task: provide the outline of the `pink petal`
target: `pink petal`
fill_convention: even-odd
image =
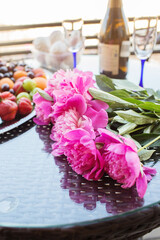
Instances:
[[[103,109],[105,110],[108,109],[109,105],[108,107],[108,104],[102,101],[98,100],[93,100],[88,103],[91,104],[92,108],[97,111],[101,111],[99,110]]]
[[[95,111],[92,107],[90,107],[86,110],[88,111],[84,114],[92,120],[92,124],[95,130],[96,129],[101,128],[105,128],[107,126],[108,120],[108,116],[107,112],[103,109],[102,108],[99,112]]]
[[[98,139],[95,141],[100,142],[101,142],[106,144],[111,142],[116,143],[122,143],[122,142],[117,135],[110,131],[106,129],[100,128],[99,127],[98,131],[101,136],[96,138]]]
[[[145,174],[147,178],[147,181],[150,181],[152,178],[151,174],[152,175],[154,175],[152,176],[156,175],[157,172],[156,169],[155,169],[151,167],[147,167],[143,166],[143,171]]]
[[[126,145],[130,146],[136,153],[137,151],[137,147],[133,140],[128,138],[123,137],[119,135],[119,136],[123,141]]]
[[[86,102],[83,96],[79,94],[75,94],[75,95],[67,100],[66,106],[65,110],[67,110],[67,109],[75,107],[81,116],[82,115],[85,113],[87,107]]]
[[[82,129],[78,128],[77,129],[70,131],[65,134],[65,138],[71,141],[75,141],[80,139],[84,136],[88,135],[89,137],[89,133],[86,131]]]
[[[130,149],[128,146],[125,156],[127,163],[127,164],[132,171],[133,169],[135,176],[136,174],[136,179],[139,175],[140,171],[140,160],[137,153],[131,150]]]
[[[109,151],[119,155],[124,155],[126,151],[126,149],[125,145],[124,145],[121,143],[110,143],[109,145],[108,143],[107,150]]]
[[[139,175],[139,176],[136,181],[136,186],[138,194],[140,198],[143,198],[146,192],[147,188],[147,178],[145,174],[144,173],[142,177],[141,171]]]
[[[97,149],[96,154],[97,152],[97,157],[95,167],[88,173],[83,176],[85,178],[88,180],[97,180],[101,178],[102,178],[102,177],[104,174],[104,160],[101,155],[99,151]]]

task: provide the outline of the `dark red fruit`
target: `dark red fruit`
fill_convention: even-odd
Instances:
[[[9,78],[15,83],[15,81],[14,77]]]
[[[15,94],[14,90],[12,89],[10,89],[9,92],[13,94]]]
[[[14,69],[16,65],[14,63],[10,63],[8,66],[8,71],[13,71],[13,69]]]
[[[18,113],[23,116],[25,116],[32,112],[33,106],[32,108],[32,104],[30,100],[24,97],[23,97],[19,99],[18,104]]]
[[[6,72],[5,74],[4,72],[4,77],[6,77],[11,78],[9,77],[13,76],[13,73],[11,76],[10,72]]]
[[[9,84],[5,83],[1,86],[1,88],[2,92],[7,91],[9,91],[10,88]]]
[[[0,101],[7,100],[15,101],[15,103],[17,99],[16,96],[11,93],[12,92],[7,91],[6,92],[0,93]],[[11,89],[10,88],[10,90],[11,90]]]
[[[0,72],[3,73],[7,73],[8,72],[8,68],[5,66],[1,66],[0,68]]]
[[[35,77],[34,73],[31,71],[30,70],[27,74],[27,78],[28,77],[32,79]]]
[[[15,117],[17,113],[18,107],[16,103],[10,100],[2,100],[0,103],[0,116],[3,121],[9,121],[15,119]]]
[[[0,79],[4,78],[4,74],[2,73],[0,73]]]

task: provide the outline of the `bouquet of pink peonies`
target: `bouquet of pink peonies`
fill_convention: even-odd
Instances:
[[[129,188],[136,184],[138,194],[142,199],[147,189],[147,182],[152,179],[152,175],[156,175],[156,170],[153,168],[143,166],[138,155],[138,152],[143,151],[145,147],[141,147],[138,151],[135,141],[128,137],[122,136],[107,128],[109,120],[108,113],[111,109],[107,103],[100,99],[96,99],[96,94],[98,90],[95,87],[95,81],[91,72],[83,72],[76,69],[72,71],[70,70],[66,71],[60,70],[54,73],[52,77],[48,80],[48,84],[46,89],[35,94],[33,100],[35,104],[36,118],[34,118],[35,123],[41,125],[53,124],[50,137],[54,142],[52,146],[52,153],[54,156],[65,155],[68,162],[76,173],[81,175],[88,180],[99,180],[104,174],[108,174],[111,178],[122,184],[122,188]]]

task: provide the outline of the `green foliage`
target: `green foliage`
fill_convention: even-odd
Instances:
[[[152,89],[146,89],[142,88],[131,82],[126,80],[112,79],[104,75],[96,75],[96,82],[100,89],[96,89],[92,88],[88,90],[94,98],[106,102],[109,106],[108,115],[110,120],[107,128],[121,135],[127,135],[131,138],[138,144],[138,148],[147,144],[153,140],[160,135],[160,90],[156,91]],[[154,151],[155,150],[150,150],[144,149],[139,152],[139,156],[142,161],[144,161],[150,158]],[[160,138],[150,146],[160,146]]]

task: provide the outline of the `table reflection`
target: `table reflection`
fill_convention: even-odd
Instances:
[[[105,204],[106,211],[110,214],[114,215],[122,213],[143,206],[144,200],[139,198],[135,186],[129,189],[125,189],[121,188],[119,184],[106,175],[98,181],[88,181],[80,175],[76,174],[68,164],[67,159],[63,156],[58,157],[53,157],[53,161],[55,161],[55,163],[59,168],[59,173],[64,174],[60,181],[60,185],[62,189],[68,190],[70,199],[77,204],[82,204],[84,208],[90,211],[94,210],[98,201],[102,204]],[[40,139],[43,141],[44,145],[43,151],[50,153],[52,152],[52,146],[53,142],[50,138],[51,125],[49,126],[36,126],[36,131],[39,135]]]

